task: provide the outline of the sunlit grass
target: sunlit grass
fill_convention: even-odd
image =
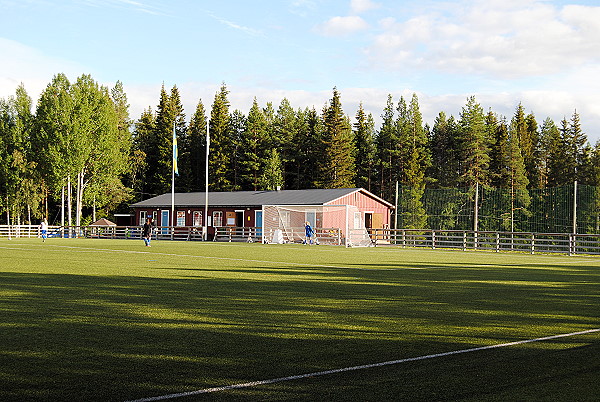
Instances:
[[[148,250],[141,241],[51,239],[44,244],[36,239],[0,240],[0,400],[125,400],[452,351],[585,330],[600,327],[600,258],[406,249],[346,249],[341,247],[179,242],[158,241]],[[334,400],[425,399],[505,400],[549,390],[566,397],[575,394],[586,400],[598,391],[598,381],[585,381],[592,372],[600,378],[597,360],[599,333],[417,363],[214,394],[209,398]]]

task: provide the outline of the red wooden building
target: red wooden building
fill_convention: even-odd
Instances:
[[[360,212],[367,228],[380,228],[389,227],[391,213],[393,205],[362,188],[353,188],[349,189],[318,189],[296,190],[264,191],[209,192],[209,202],[207,226],[209,239],[214,235],[214,228],[226,226],[237,227],[262,227],[262,210],[264,205],[305,205],[309,206],[322,205],[349,205],[356,206]],[[135,221],[136,225],[142,225],[147,217],[152,217],[155,225],[160,226],[194,226],[200,228],[204,226],[205,192],[195,192],[193,193],[175,193],[175,201],[174,216],[171,216],[171,193],[161,195],[130,205],[135,212]]]

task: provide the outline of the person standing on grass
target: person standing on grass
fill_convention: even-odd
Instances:
[[[150,247],[150,245],[152,234],[153,227],[151,218],[147,218],[145,224],[144,222],[142,233],[142,237],[144,241],[146,247]]]
[[[305,237],[304,244],[311,244],[313,243],[312,238],[314,234],[315,233],[313,228],[311,227],[310,222],[306,221],[305,226]]]
[[[41,222],[39,227],[42,239],[44,243],[47,238],[47,234],[48,226],[46,219],[44,218]]]

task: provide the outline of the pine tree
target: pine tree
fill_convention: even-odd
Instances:
[[[401,142],[401,158],[402,164],[399,168],[401,172],[400,180],[403,186],[401,204],[399,205],[400,213],[405,215],[409,218],[404,218],[401,226],[408,228],[425,228],[427,218],[422,200],[426,182],[425,173],[430,165],[430,156],[427,146],[428,140],[422,124],[422,119],[417,96],[413,94],[410,104],[405,110],[402,103],[399,112],[400,119],[399,126]]]
[[[184,110],[178,88],[173,85],[170,95],[170,104],[173,115],[176,136],[178,148],[178,167],[180,164],[179,160],[181,160],[183,170],[179,171],[175,178],[175,191],[181,192],[188,188],[188,182],[189,178],[183,178],[181,174],[189,172],[190,154],[188,134],[188,130]],[[171,127],[170,136],[170,147],[171,169],[173,169],[173,149],[172,144],[173,130]]]
[[[462,110],[460,118],[460,139],[459,147],[461,155],[461,181],[463,185],[473,186],[477,183],[482,184],[486,184],[488,180],[489,155],[488,144],[486,140],[485,125],[485,118],[482,107],[476,101],[474,96],[468,98],[467,103]]]
[[[533,113],[531,113],[526,116],[526,124],[528,135],[527,134],[528,141],[526,145],[522,144],[523,154],[526,172],[529,182],[529,188],[536,189],[543,187],[541,168],[540,134],[538,128],[538,124]]]
[[[397,133],[396,124],[394,120],[394,108],[392,95],[388,95],[387,103],[382,115],[382,125],[376,136],[376,149],[379,178],[379,193],[382,198],[390,200],[395,192],[395,183],[398,178],[397,173],[397,167],[399,164],[399,154],[398,145],[399,141]]]
[[[244,183],[243,170],[244,157],[247,151],[244,146],[244,136],[247,131],[248,119],[240,110],[236,109],[231,113],[229,121],[228,140],[230,148],[230,165],[228,169],[228,178],[231,184],[229,191],[252,190],[254,189],[251,183]]]
[[[494,132],[494,140],[490,149],[490,162],[489,171],[490,183],[492,187],[501,188],[510,188],[510,156],[509,134],[506,121],[499,122],[496,116],[490,110],[486,123],[490,130]]]
[[[540,187],[539,154],[539,135],[537,131],[537,123],[533,114],[525,115],[524,108],[520,102],[511,121],[509,132],[511,136],[517,136],[521,149],[528,179],[532,187]]]
[[[188,128],[189,167],[189,173],[185,172],[187,177],[189,174],[188,187],[188,191],[199,191],[204,190],[205,184],[206,139],[207,133],[207,118],[205,109],[202,100],[199,100],[195,112],[191,118]]]
[[[558,132],[559,135],[555,143],[553,143],[548,156],[549,162],[549,184],[551,187],[560,186],[568,183],[572,183],[575,179],[576,167],[576,159],[572,152],[569,136],[569,124],[566,118],[562,118]]]
[[[292,184],[290,188],[286,183],[286,188],[291,189],[300,189],[315,188],[319,186],[318,175],[318,168],[323,157],[323,143],[322,138],[324,129],[321,117],[314,107],[311,109],[307,108],[303,110],[298,110],[296,114],[296,130],[293,142],[295,146],[292,161],[292,167],[288,174]]]
[[[278,147],[281,145],[277,137],[276,126],[275,128],[276,120],[276,113],[272,102],[267,102],[266,106],[263,110],[265,121],[265,130],[267,134],[268,138],[268,145],[269,149],[274,147]]]
[[[295,112],[288,100],[284,98],[278,107],[273,126],[273,137],[275,140],[274,148],[279,151],[283,169],[282,173],[284,180],[284,188],[292,188],[293,184],[293,173],[294,165],[294,161],[296,157],[296,150],[298,145],[294,141],[295,136],[296,138],[299,123]]]
[[[356,185],[371,191],[371,184],[374,173],[375,155],[374,130],[374,122],[371,114],[367,115],[364,110],[362,103],[360,103],[356,116],[356,122],[354,125],[354,137],[356,154],[355,159],[357,169],[356,178]]]
[[[577,175],[578,183],[586,185],[591,185],[594,181],[594,172],[595,168],[593,164],[594,157],[593,159],[594,150],[588,142],[582,150],[579,159]]]
[[[569,141],[567,142],[573,156],[572,156],[575,161],[575,179],[582,183],[587,183],[590,169],[591,146],[590,148],[587,137],[582,130],[580,122],[580,116],[575,109],[570,121]]]
[[[509,148],[510,196],[511,207],[510,212],[510,227],[505,227],[511,231],[519,229],[514,226],[515,219],[515,215],[527,216],[529,213],[527,209],[531,200],[527,188],[529,184],[529,180],[526,173],[524,158],[521,152],[521,148],[518,137],[514,136],[509,136]]]
[[[431,158],[430,175],[434,186],[443,188],[454,187],[458,186],[459,176],[459,150],[457,149],[458,143],[458,126],[453,116],[447,118],[445,112],[440,112],[436,118],[431,132],[430,147]]]
[[[511,231],[515,230],[514,222],[521,219],[515,219],[515,215],[520,216],[527,216],[529,213],[527,209],[531,201],[527,188],[529,182],[526,176],[524,160],[516,131],[510,133],[504,120],[496,124],[495,139],[490,152],[490,179],[492,186],[502,189],[509,189],[508,193],[504,191],[498,192],[498,196],[487,200],[490,207],[488,215],[492,216],[500,213],[501,218],[500,227],[489,227],[490,230],[502,230]]]
[[[412,140],[411,135],[410,118],[408,106],[403,96],[401,96],[396,109],[397,115],[395,123],[395,136],[397,143],[393,146],[396,150],[397,159],[393,167],[395,176],[395,180],[403,184],[406,179],[406,174],[405,170],[407,167],[411,152],[412,146],[411,144]]]
[[[319,170],[320,176],[320,183],[323,188],[343,188],[354,187],[355,167],[353,153],[354,153],[353,144],[352,132],[348,118],[343,113],[339,92],[334,88],[333,93],[333,97],[323,111],[324,130],[323,137],[323,143],[325,152],[322,163]]]
[[[241,180],[245,189],[257,191],[260,185],[259,180],[261,176],[267,155],[268,140],[267,133],[267,123],[266,118],[255,97],[252,106],[248,114],[246,126],[241,138],[241,152],[242,160],[240,161],[241,173]]]
[[[274,148],[267,152],[268,155],[265,161],[263,171],[259,179],[259,186],[261,190],[278,190],[282,188],[283,184],[282,162],[276,149]]]
[[[591,172],[592,181],[590,184],[594,186],[600,186],[600,140],[598,140],[595,145],[592,153],[591,162],[592,169]],[[598,198],[598,210],[600,210],[600,197],[596,197]]]
[[[508,152],[509,156],[510,188],[513,189],[524,190],[529,184],[529,180],[525,162],[526,156],[534,169],[536,164],[534,157],[534,152],[536,139],[532,137],[532,132],[529,130],[526,118],[521,116],[519,112],[519,117],[514,119],[511,126],[515,125],[515,129],[509,132]],[[520,110],[523,110],[521,106]]]
[[[154,157],[148,159],[149,172],[150,181],[149,186],[152,192],[158,194],[165,193],[171,191],[173,162],[173,130],[175,126],[177,142],[182,144],[183,148],[181,152],[184,156],[184,162],[186,150],[185,146],[187,142],[186,135],[187,131],[183,109],[177,85],[172,87],[170,95],[168,95],[163,85],[161,89],[160,101],[157,110],[154,130],[155,152],[154,150],[156,160],[154,161]],[[181,190],[179,177],[175,178],[176,192]],[[155,162],[155,166],[150,164]]]
[[[173,122],[170,111],[169,98],[163,83],[160,93],[160,98],[153,124],[153,132],[147,137],[147,143],[145,148],[147,152],[147,190],[150,194],[157,195],[167,192],[170,188],[171,182],[171,163],[172,159],[169,157],[172,151],[171,141],[172,137]]]
[[[129,183],[136,194],[137,192],[136,200],[144,200],[158,194],[151,193],[152,190],[147,179],[150,175],[150,167],[153,162],[152,158],[156,158],[155,147],[156,149],[155,132],[155,116],[150,106],[143,111],[140,117],[135,123],[134,127],[132,153],[130,157]]]
[[[216,94],[213,102],[209,124],[210,141],[209,164],[209,189],[212,191],[227,191],[231,190],[232,186],[229,169],[231,165],[231,158],[232,146],[229,133],[230,129],[229,102],[227,96],[229,92],[224,83]]]
[[[540,142],[540,170],[541,178],[540,180],[542,188],[557,185],[556,175],[562,165],[560,159],[561,147],[560,132],[554,121],[550,118],[546,118],[541,127]]]

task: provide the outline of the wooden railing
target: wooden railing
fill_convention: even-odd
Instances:
[[[436,249],[449,249],[495,251],[516,251],[532,253],[560,253],[572,255],[579,254],[600,254],[600,234],[531,233],[521,232],[506,232],[412,229],[370,229],[369,233],[373,245],[379,247],[387,246],[394,247],[416,247]],[[48,237],[55,238],[141,239],[141,226],[72,226],[68,227],[50,226],[48,230]],[[263,238],[262,227],[218,227],[212,240],[232,242],[261,242]],[[198,241],[203,240],[202,227],[190,226],[160,226],[153,229],[153,238],[160,240],[175,240]],[[35,238],[40,236],[39,225],[0,225],[0,238]],[[343,245],[342,231],[338,228],[316,228],[315,238],[320,244]],[[304,237],[304,227],[287,229],[285,236],[287,242],[300,243]],[[265,242],[271,242],[274,234],[272,230],[268,233],[264,233]]]
[[[600,235],[592,234],[537,233],[515,232],[468,231],[448,230],[398,229],[370,229],[369,233],[376,246],[424,247],[434,249],[450,249],[500,251],[518,251],[532,253],[562,253],[571,255],[576,254],[600,254]]]
[[[47,232],[49,238],[93,238],[116,239],[141,239],[141,234],[142,228],[139,226],[49,226]],[[164,227],[161,226],[153,228],[152,236],[154,239],[171,240],[203,240],[202,227],[177,227]],[[40,237],[39,225],[13,225],[9,226],[5,225],[0,225],[0,238],[25,238]]]

